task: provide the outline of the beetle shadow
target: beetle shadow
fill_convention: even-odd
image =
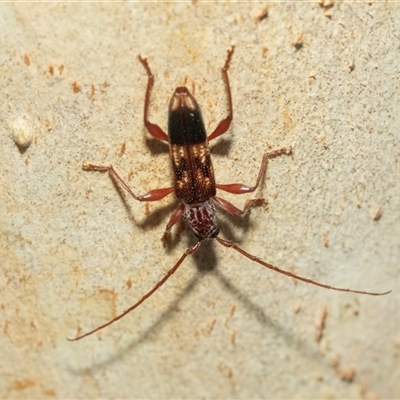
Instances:
[[[146,145],[147,147],[153,155],[168,154],[169,152],[169,146],[168,142],[152,137],[147,136],[146,134],[145,139]]]
[[[245,309],[248,314],[252,315],[265,330],[274,330],[276,337],[282,338],[288,347],[304,355],[304,357],[320,358],[321,354],[316,347],[312,347],[311,343],[298,338],[294,338],[290,331],[279,323],[277,319],[272,318],[266,313],[265,309],[254,301],[220,271],[217,267],[217,259],[214,246],[215,240],[210,240],[202,242],[202,250],[192,255],[197,269],[197,274],[192,277],[177,297],[171,302],[166,311],[160,314],[156,321],[141,333],[139,337],[124,347],[119,349],[117,353],[106,355],[105,359],[98,361],[87,367],[79,368],[67,367],[72,374],[77,376],[91,374],[105,367],[121,361],[127,357],[131,357],[131,353],[148,340],[154,340],[157,335],[169,321],[179,314],[179,305],[183,301],[192,293],[198,284],[201,284],[201,278],[206,274],[210,273],[217,279],[225,291],[229,293]],[[253,263],[249,260],[249,266]]]
[[[147,147],[153,155],[168,154],[169,152],[169,145],[167,142],[151,137],[146,136],[145,139],[146,145]],[[232,139],[221,138],[215,143],[212,142],[210,145],[210,151],[213,155],[224,156],[228,156],[232,145]]]
[[[223,235],[227,240],[232,241],[236,243],[240,243],[247,232],[255,226],[255,222],[254,215],[252,217],[252,210],[256,208],[261,208],[267,215],[267,205],[266,200],[261,198],[255,205],[250,208],[246,214],[240,216],[231,214],[223,212],[218,215],[222,216],[219,219],[220,224]],[[240,236],[236,233],[240,230]]]
[[[223,138],[219,138],[217,142],[211,142],[210,147],[210,151],[212,155],[225,156],[225,157],[229,155],[231,146],[232,146],[232,140],[230,137],[229,139],[222,137]]]
[[[168,217],[175,209],[178,205],[175,199],[171,198],[171,203],[164,205],[160,205],[155,209],[151,211],[145,213],[145,217],[139,220],[137,216],[133,212],[130,202],[132,201],[146,205],[146,202],[140,202],[135,199],[128,194],[114,179],[110,178],[111,181],[115,189],[118,194],[123,205],[128,215],[129,219],[134,221],[137,226],[141,228],[150,228],[158,226],[165,220],[165,224],[167,223]]]
[[[198,278],[196,274],[186,285],[186,286],[170,305],[167,310],[162,313],[153,324],[143,331],[138,338],[134,340],[116,353],[108,356],[103,360],[95,362],[90,366],[82,368],[74,368],[70,366],[68,369],[74,375],[89,375],[109,365],[111,365],[124,359],[129,353],[133,351],[142,344],[149,340],[152,340],[173,317],[177,314],[179,314],[179,305],[193,290],[198,283]]]
[[[158,205],[156,209],[146,212],[144,217],[140,219],[135,215],[130,204],[131,196],[117,183],[112,178],[111,180],[118,194],[128,216],[129,220],[141,229],[146,230],[161,226],[164,228],[155,234],[162,244],[167,254],[171,252],[181,240],[181,234],[185,229],[186,224],[182,221],[180,221],[174,226],[170,232],[166,232],[165,228],[170,217],[179,204],[175,199],[171,199],[171,203],[164,205]],[[134,198],[133,201],[137,201]]]

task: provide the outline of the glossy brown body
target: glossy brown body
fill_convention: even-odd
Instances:
[[[171,99],[169,108],[168,134],[170,146],[170,153],[174,178],[174,191],[177,198],[187,204],[199,203],[207,201],[216,195],[216,187],[214,174],[207,137],[200,109],[196,101],[186,87],[178,87],[175,91]]]

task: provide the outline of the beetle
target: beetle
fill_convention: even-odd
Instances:
[[[267,168],[269,159],[282,155],[290,155],[292,151],[291,147],[284,147],[264,154],[255,184],[251,186],[240,183],[222,184],[216,183],[210,153],[209,142],[224,134],[229,129],[233,116],[232,99],[228,71],[234,50],[233,45],[227,52],[227,57],[222,72],[227,94],[229,111],[227,117],[221,120],[213,132],[207,136],[200,108],[195,99],[185,86],[176,87],[169,104],[168,119],[168,135],[157,125],[149,121],[148,114],[151,90],[154,84],[154,78],[147,61],[147,57],[137,56],[145,69],[148,77],[144,107],[144,124],[151,136],[157,139],[168,142],[174,181],[174,186],[152,190],[143,195],[136,195],[118,174],[112,166],[104,166],[87,163],[83,164],[83,170],[107,172],[116,184],[122,187],[135,199],[142,202],[159,200],[173,193],[180,203],[172,214],[166,226],[166,233],[180,220],[186,220],[197,239],[197,243],[188,248],[176,263],[158,283],[138,301],[118,316],[98,327],[86,333],[69,340],[75,341],[90,335],[114,323],[135,309],[160,288],[176,271],[187,257],[199,249],[203,241],[214,239],[224,247],[231,248],[253,261],[267,268],[295,279],[331,290],[378,296],[390,293],[390,291],[380,293],[341,288],[328,285],[297,275],[268,263],[247,252],[236,244],[219,236],[220,229],[216,217],[216,206],[230,214],[240,216],[246,213],[258,200],[248,201],[243,210],[215,194],[217,189],[234,194],[242,194],[254,192],[258,188]]]

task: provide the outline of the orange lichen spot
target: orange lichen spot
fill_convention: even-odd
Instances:
[[[338,368],[337,372],[341,380],[342,380],[349,383],[353,381],[355,377],[356,373],[356,371],[354,367],[348,367],[346,368]]]
[[[292,112],[288,106],[285,106],[285,108],[283,111],[283,123],[286,131],[291,131],[295,126],[295,122],[294,124]]]
[[[91,87],[91,92],[89,97],[92,98],[94,98],[95,92],[95,86],[92,82]]]
[[[50,74],[50,75],[54,75],[54,66],[52,65],[51,64],[48,68],[48,70]]]
[[[60,75],[63,73],[64,69],[64,65],[62,63],[61,66],[60,64],[58,68]]]
[[[126,283],[128,289],[130,289],[132,286],[132,282],[131,278],[128,278],[127,282]]]
[[[55,398],[56,397],[56,393],[54,389],[48,389],[42,388],[43,392],[46,396],[53,397]]]
[[[380,206],[379,207],[374,214],[373,220],[376,221],[377,221],[381,218],[383,210],[383,208],[384,207]]]
[[[236,304],[232,304],[230,311],[231,318],[233,316],[236,310]]]
[[[316,381],[321,382],[324,380],[324,377],[322,373],[318,373],[315,377]]]
[[[148,202],[147,201],[144,205],[146,218],[147,217],[150,215],[150,206]]]
[[[231,366],[224,364],[226,363],[222,363],[219,365],[219,369],[223,375],[224,374],[227,378],[232,378],[233,376],[233,370]]]
[[[78,82],[76,81],[75,80],[72,84],[72,86],[73,92],[77,94],[78,93],[81,91],[81,88]]]
[[[131,168],[128,173],[127,179],[129,182],[132,178],[133,174],[133,169]]]
[[[24,63],[28,66],[30,66],[31,62],[31,60],[29,54],[25,53],[23,59],[24,57]]]
[[[314,72],[310,72],[308,78],[308,84],[310,85],[316,78],[316,74]]]
[[[19,380],[15,381],[10,385],[10,389],[12,390],[21,391],[26,389],[27,388],[35,385],[35,383],[33,380],[27,379],[22,379],[24,380]]]
[[[324,9],[326,11],[334,6],[334,0],[320,0],[319,3],[320,7]]]
[[[304,31],[302,31],[292,43],[292,44],[296,49],[297,50],[301,49],[303,47]]]
[[[267,6],[269,5],[265,6],[261,12],[256,16],[255,21],[258,22],[262,21],[263,20],[268,17],[269,7]]]
[[[231,342],[232,346],[235,346],[236,344],[236,332],[237,331],[233,330],[231,332]]]
[[[213,317],[208,325],[206,329],[207,334],[210,334],[213,329],[216,322],[216,317]]]
[[[228,317],[225,321],[224,326],[228,326],[227,325],[232,318],[236,310],[236,304],[232,304],[231,309],[230,307],[230,312]]]
[[[301,311],[302,307],[301,303],[298,303],[294,305],[293,310],[295,314],[297,314]]]
[[[3,333],[7,334],[8,328],[8,322],[6,319],[3,326]]]
[[[123,156],[126,150],[126,144],[125,140],[122,144],[118,153],[118,156],[121,157]]]
[[[326,322],[327,314],[327,308],[328,307],[324,306],[321,313],[320,318],[317,325],[317,330],[316,341],[319,342],[320,342],[323,336],[325,326]]]
[[[340,359],[338,355],[332,355],[329,360],[330,365],[334,368],[334,369],[339,367],[340,361]]]

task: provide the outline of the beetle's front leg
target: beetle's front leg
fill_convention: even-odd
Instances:
[[[168,137],[166,133],[156,124],[150,122],[148,116],[148,111],[150,102],[150,98],[151,90],[153,86],[154,82],[154,76],[151,71],[146,58],[139,55],[138,58],[144,67],[147,73],[148,77],[148,82],[146,90],[145,100],[144,107],[144,123],[149,133],[154,137],[161,140],[168,142]]]
[[[228,98],[228,106],[229,110],[228,115],[225,119],[221,120],[216,129],[208,136],[208,140],[210,141],[223,134],[228,130],[230,125],[233,118],[233,113],[232,98],[229,80],[228,71],[230,63],[234,50],[234,45],[228,51],[227,59],[223,68],[222,69],[222,73],[224,81],[226,86],[226,90]]]

